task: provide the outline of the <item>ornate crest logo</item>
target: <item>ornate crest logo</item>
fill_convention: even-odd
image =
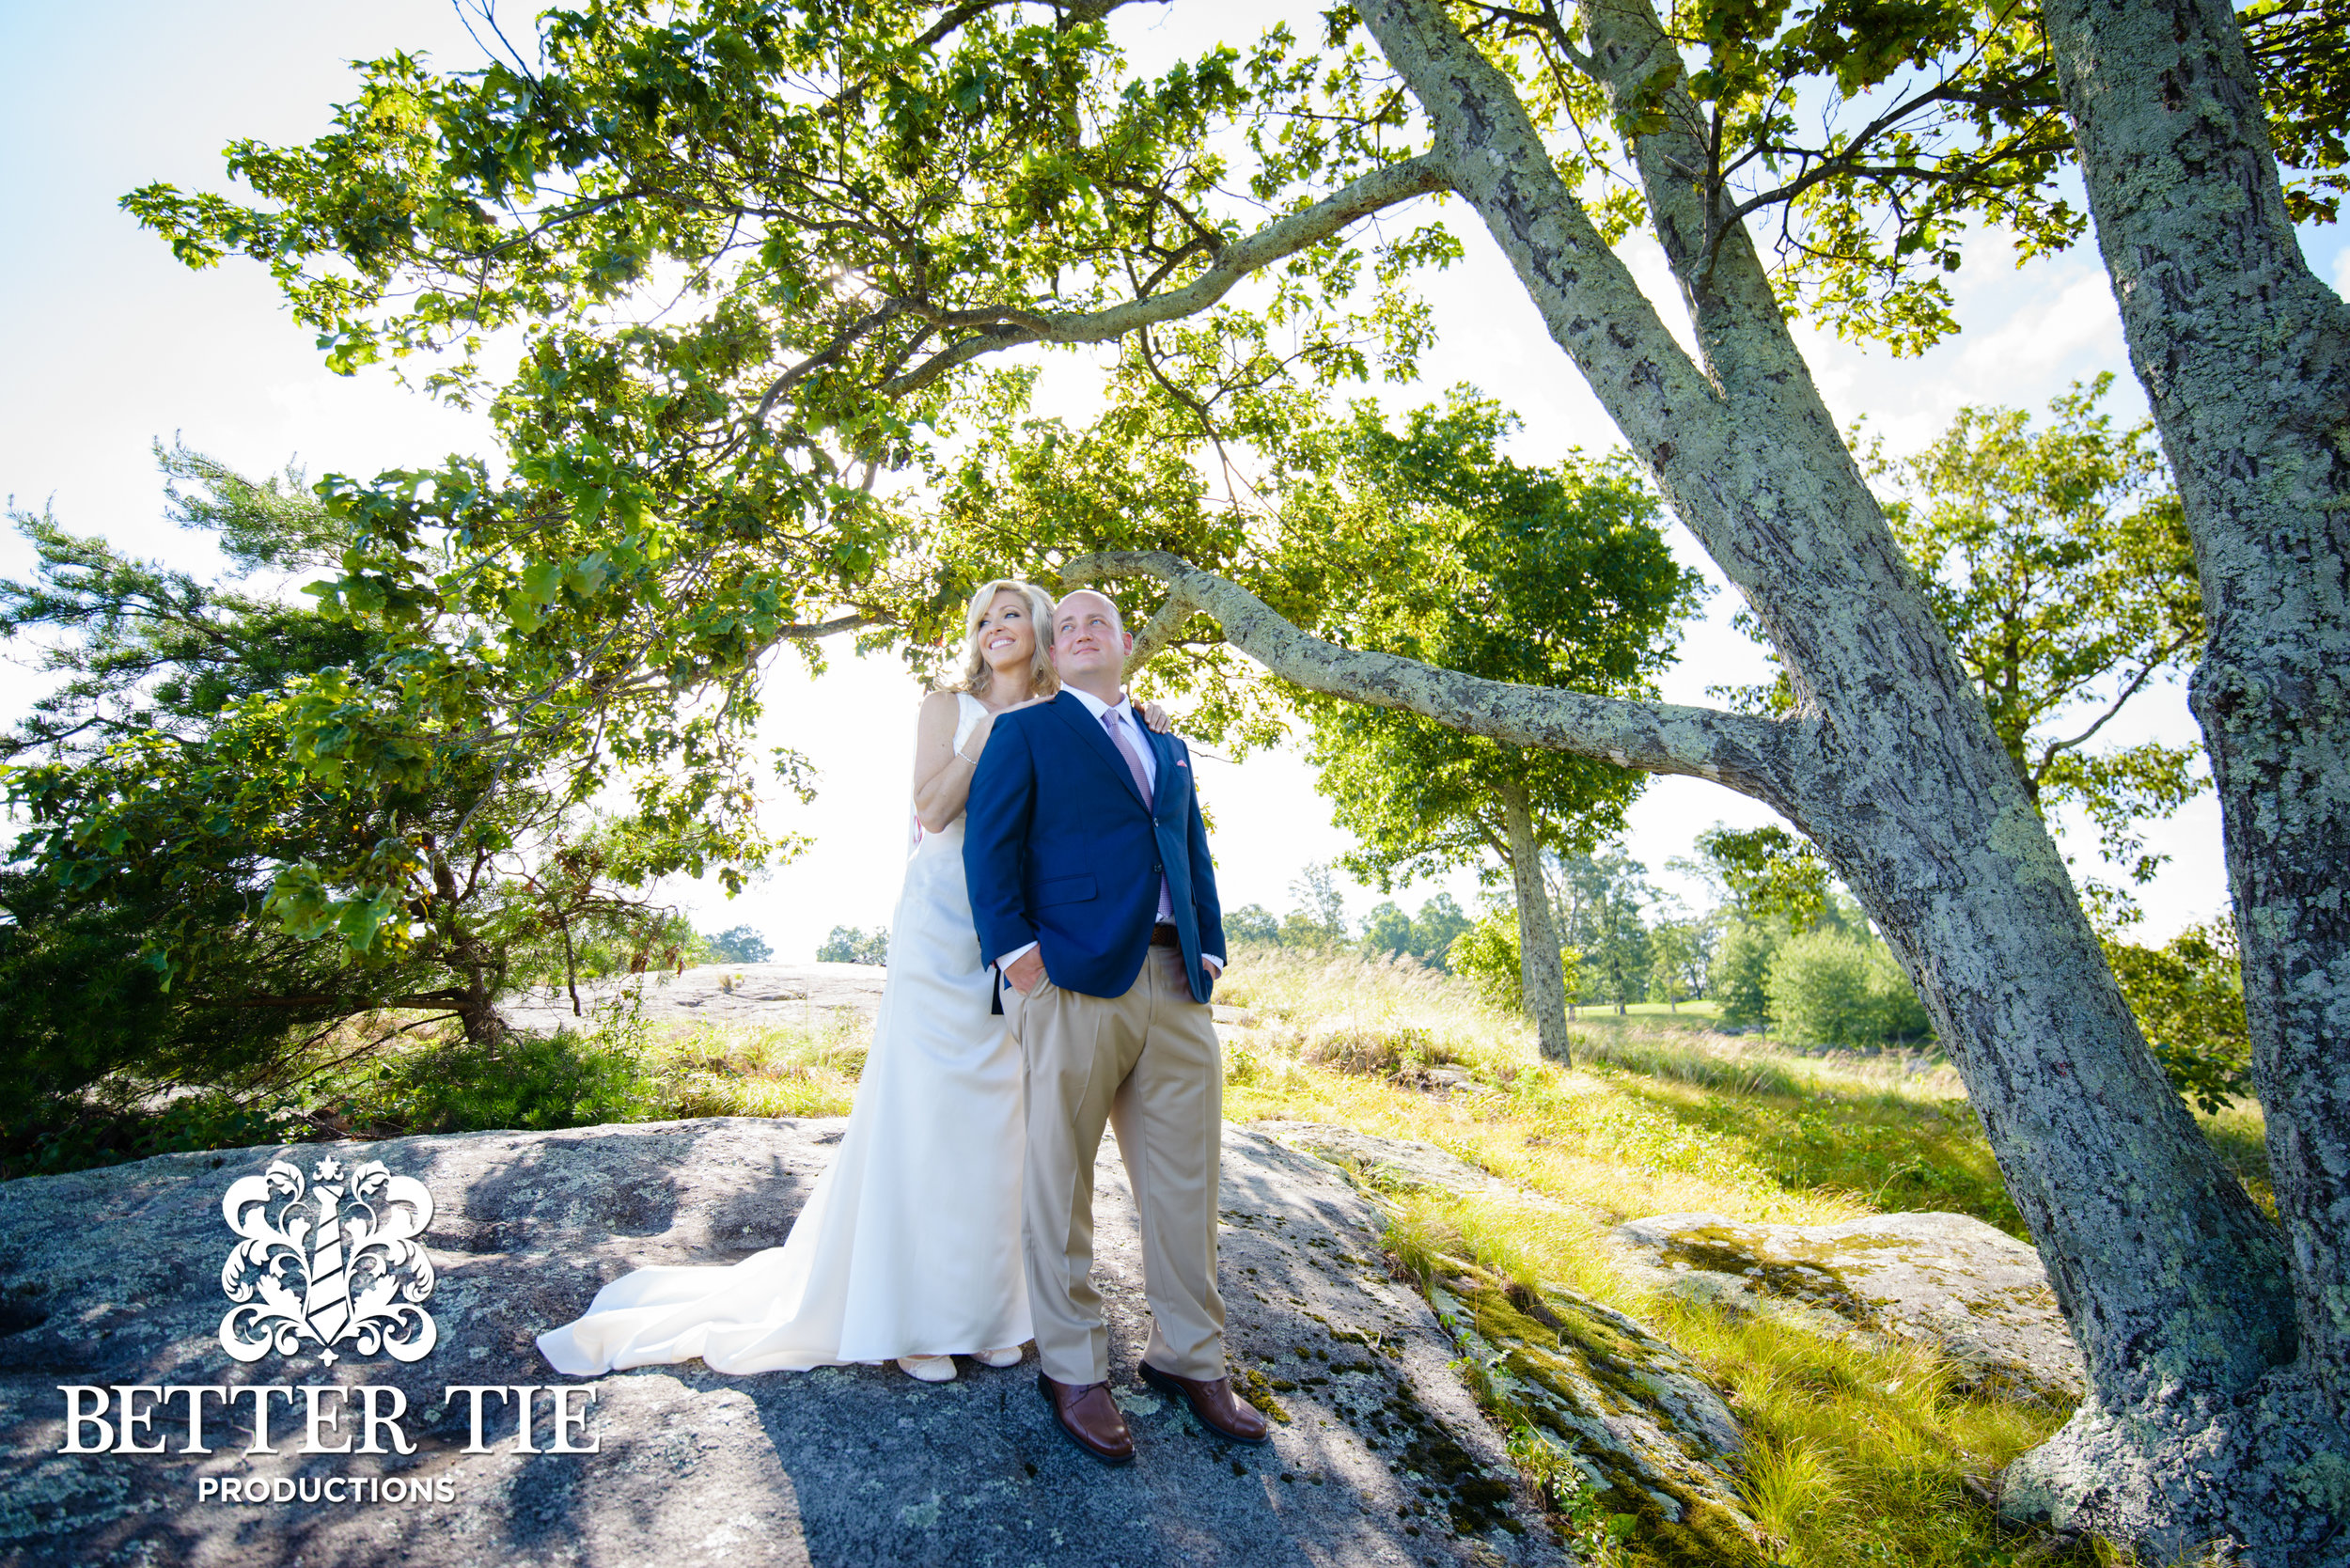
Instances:
[[[430,1259],[414,1239],[430,1227],[433,1202],[424,1184],[374,1161],[348,1168],[330,1155],[316,1162],[314,1186],[292,1163],[274,1159],[262,1175],[241,1177],[223,1196],[223,1217],[242,1239],[223,1265],[222,1283],[234,1306],[223,1319],[218,1338],[227,1353],[240,1362],[256,1361],[274,1348],[282,1356],[297,1355],[305,1339],[316,1341],[321,1361],[332,1365],[346,1341],[361,1356],[384,1353],[403,1363],[426,1356],[437,1341],[437,1325],[422,1306],[436,1283]]]

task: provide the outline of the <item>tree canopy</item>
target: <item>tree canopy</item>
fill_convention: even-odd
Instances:
[[[337,1051],[365,1049],[418,1024],[453,1016],[477,1039],[499,1033],[498,1001],[516,986],[678,962],[686,929],[644,886],[696,858],[753,844],[738,824],[596,815],[566,789],[567,771],[554,751],[493,760],[454,745],[384,749],[372,780],[338,773],[303,741],[328,701],[360,712],[397,703],[384,641],[375,631],[241,580],[259,571],[311,572],[331,561],[340,527],[294,474],[257,482],[187,448],[159,449],[172,516],[216,538],[233,568],[228,582],[208,582],[135,558],[38,513],[13,516],[37,554],[30,581],[0,583],[0,636],[41,640],[40,663],[60,679],[0,745],[8,799],[23,823],[0,873],[0,973],[16,997],[0,1030],[16,1081],[33,1101],[71,1093],[114,1074],[126,1090],[173,1081],[280,1083],[321,1059],[305,1054],[348,1020],[409,1009],[340,1040]],[[321,877],[379,878],[376,896],[337,904],[320,896]]]
[[[2108,724],[2158,677],[2184,675],[2203,643],[2204,624],[2192,548],[2180,502],[2155,449],[2151,420],[2120,430],[2097,406],[2112,379],[2108,372],[2052,401],[2053,424],[2036,431],[2021,410],[1964,408],[1944,435],[1919,454],[1877,467],[1902,493],[1888,512],[1906,554],[1929,578],[1928,596],[1950,633],[1959,659],[1979,684],[1995,729],[2041,809],[2078,805],[2098,827],[2106,858],[2127,864],[2134,882],[2148,881],[2165,857],[2146,853],[2137,824],[2169,815],[2197,789],[2194,750],[2149,740],[2121,748],[2094,744]]]
[[[1458,392],[1444,408],[1413,410],[1401,432],[1390,432],[1373,411],[1358,408],[1335,482],[1295,498],[1302,538],[1318,541],[1331,591],[1324,635],[1349,646],[1376,649],[1496,680],[1637,695],[1672,656],[1672,628],[1695,600],[1699,579],[1676,566],[1654,523],[1655,500],[1620,461],[1592,463],[1576,456],[1546,469],[1528,468],[1501,455],[1497,444],[1512,423],[1491,402]],[[1358,838],[1347,869],[1382,886],[1495,855],[1510,858],[1500,796],[1505,788],[1527,792],[1544,848],[1585,850],[1618,832],[1642,776],[1590,759],[1497,744],[1401,711],[1308,697],[1306,708],[1318,790],[1331,800],[1336,821]]]

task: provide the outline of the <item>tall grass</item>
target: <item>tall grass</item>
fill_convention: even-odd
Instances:
[[[1801,1055],[1696,1028],[1576,1028],[1572,1067],[1541,1059],[1526,1020],[1484,1007],[1468,988],[1434,970],[1263,949],[1239,957],[1218,997],[1241,1008],[1242,1025],[1229,1030],[1227,1112],[1236,1120],[1273,1118],[1333,1121],[1434,1143],[1505,1178],[1524,1183],[1611,1223],[1642,1215],[1712,1209],[1744,1220],[1825,1222],[1884,1210],[1942,1209],[1968,1213],[2020,1235],[2023,1228],[1956,1077],[1946,1066],[1921,1072],[1899,1056]],[[1354,1058],[1376,1069],[1386,1056],[1401,1065],[1443,1065],[1468,1075],[1468,1085],[1440,1097],[1409,1091],[1404,1071],[1345,1072],[1330,1043],[1344,1038]]]
[[[364,1137],[512,1127],[537,1129],[722,1115],[792,1117],[847,1114],[870,1041],[870,1023],[851,1009],[821,1013],[809,1020],[753,1028],[710,1025],[664,1028],[649,1023],[625,999],[603,1009],[589,1029],[476,1043],[454,1038],[428,1039],[317,1080],[305,1107],[328,1129]]]

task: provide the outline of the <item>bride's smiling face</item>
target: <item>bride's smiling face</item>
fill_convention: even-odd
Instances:
[[[1036,653],[1038,630],[1025,596],[1008,589],[999,593],[979,620],[977,634],[980,654],[992,668],[1002,670],[1026,668]]]

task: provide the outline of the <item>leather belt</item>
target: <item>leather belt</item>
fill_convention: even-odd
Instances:
[[[1180,940],[1174,925],[1170,922],[1156,922],[1153,927],[1151,938],[1152,945],[1174,948],[1180,948]]]

